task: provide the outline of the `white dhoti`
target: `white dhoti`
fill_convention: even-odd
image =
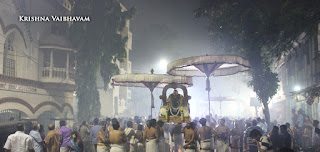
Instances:
[[[194,149],[184,149],[184,152],[196,152],[196,150]]]
[[[131,139],[129,145],[130,143],[130,151],[128,152],[136,152],[137,150],[137,139]]]
[[[151,140],[147,140],[146,143],[146,152],[158,152],[158,144],[156,140],[157,139],[153,139]]]
[[[108,150],[107,146],[103,145],[99,145],[98,143],[97,148],[97,152],[107,152]]]
[[[169,148],[167,143],[166,145],[166,142],[164,138],[160,138],[159,141],[158,146],[159,144],[159,152],[169,152]]]
[[[182,150],[183,144],[183,139],[182,134],[173,134],[174,146],[174,152],[180,152],[178,151]]]
[[[143,143],[139,143],[141,142],[137,143],[137,151],[135,152],[145,152],[144,148]]]
[[[200,152],[210,152],[212,148],[211,143],[211,139],[205,139],[207,140],[202,140],[200,143]]]
[[[111,147],[110,152],[126,152],[126,150],[125,146],[121,144],[122,145],[118,144],[112,144],[110,145]]]
[[[229,152],[229,143],[221,140],[216,140],[216,152]]]

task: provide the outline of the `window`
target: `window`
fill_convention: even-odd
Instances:
[[[4,51],[3,68],[3,74],[9,76],[16,76],[15,71],[16,64],[15,63],[15,51],[13,45],[13,34],[10,34],[7,38],[4,45]]]

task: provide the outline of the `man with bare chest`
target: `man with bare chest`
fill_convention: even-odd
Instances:
[[[216,151],[219,152],[228,152],[229,150],[229,140],[230,130],[225,124],[225,119],[221,119],[218,127],[215,129],[216,135],[215,134],[216,140]]]
[[[156,128],[156,121],[157,120],[153,119],[151,121],[150,119],[149,125],[145,130],[144,138],[146,143],[146,151],[149,152],[158,152],[158,146],[159,136],[158,132]]]
[[[202,126],[198,131],[198,135],[200,143],[200,152],[210,152],[214,150],[215,149],[211,149],[212,146],[211,143],[212,136],[214,133],[213,129],[207,126],[206,125],[206,120],[205,118],[201,118],[199,122]]]
[[[113,130],[109,132],[109,138],[111,145],[110,145],[111,147],[110,152],[126,152],[125,143],[126,145],[127,139],[124,132],[119,130],[120,126],[119,122],[118,121],[114,121],[112,125],[113,129]]]
[[[136,133],[137,147],[137,152],[144,152],[145,150],[144,151],[143,140],[143,125],[138,125],[138,129]]]
[[[127,143],[126,148],[128,152],[135,152],[136,147],[135,140],[135,132],[133,128],[133,124],[132,121],[128,121],[127,123],[127,127],[124,132],[125,132],[125,134],[127,138]]]
[[[184,132],[184,136],[185,144],[183,146],[185,152],[195,152],[196,150],[196,139],[195,135],[196,135],[195,131],[195,127],[196,127],[194,123],[192,122],[186,126],[187,127],[182,130],[183,134]]]
[[[160,120],[158,121],[157,122],[157,126],[156,128],[158,132],[159,136],[159,144],[158,142],[159,146],[159,151],[162,152],[167,152],[169,151],[169,147],[166,145],[164,134],[164,130],[163,128],[164,122]]]

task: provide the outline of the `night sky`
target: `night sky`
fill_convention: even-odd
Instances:
[[[163,73],[166,71],[158,67],[160,60],[164,59],[169,62],[180,58],[198,55],[212,54],[212,48],[207,30],[207,22],[200,19],[195,19],[193,12],[195,9],[199,7],[199,0],[124,0],[123,4],[128,8],[135,6],[137,10],[135,18],[130,21],[131,26],[130,29],[133,34],[133,48],[130,54],[130,60],[132,61],[133,73],[144,73],[149,72],[151,68],[155,68],[155,73]]]

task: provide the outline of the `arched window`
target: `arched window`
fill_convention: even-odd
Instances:
[[[13,42],[14,38],[14,34],[12,33],[6,38],[4,46],[4,52],[3,69],[3,74],[6,75],[15,77],[16,75],[16,70],[15,53],[14,44]]]

